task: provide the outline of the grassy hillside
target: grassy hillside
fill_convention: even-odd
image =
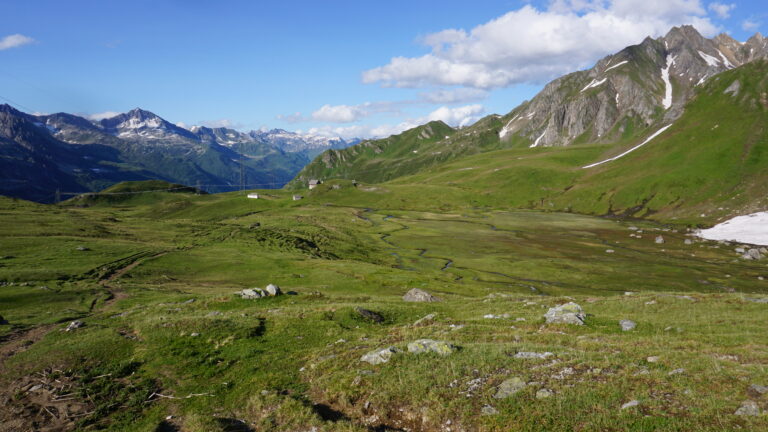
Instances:
[[[56,207],[0,198],[0,314],[9,324],[0,325],[0,431],[41,429],[139,431],[285,431],[448,430],[484,431],[521,430],[758,430],[768,427],[768,418],[733,415],[749,399],[765,410],[767,401],[748,386],[767,381],[768,343],[764,330],[765,304],[753,302],[768,292],[764,262],[738,260],[733,245],[691,240],[684,226],[615,220],[555,212],[489,210],[459,187],[392,185],[355,187],[343,181],[337,190],[328,183],[294,202],[287,191],[262,191],[265,199],[251,200],[240,194],[157,193],[147,200],[86,207]],[[391,345],[405,350],[407,343],[420,338],[442,339],[461,348],[449,355],[399,353],[385,364],[375,366],[359,361],[364,353]],[[573,299],[588,312],[586,326],[545,325],[542,316],[548,308]],[[295,294],[250,301],[235,296],[235,290],[274,283]],[[553,171],[596,158],[602,150],[588,148],[539,165]],[[422,288],[444,299],[438,303],[406,303],[400,298],[410,288]],[[502,382],[514,376],[529,384],[506,400],[493,398]],[[369,321],[354,311],[358,306],[381,314],[384,322]],[[553,352],[547,360],[514,358],[520,352]],[[637,330],[621,332],[619,319],[636,320]],[[68,332],[63,329],[75,318],[86,325]],[[547,399],[536,398],[542,388],[552,392]],[[638,407],[621,409],[630,400],[640,401]],[[413,324],[431,312],[434,319]]]
[[[660,124],[637,131],[637,138],[623,140],[616,145],[594,145],[586,144],[563,148],[532,149],[522,148],[495,151],[462,158],[389,182],[385,187],[413,185],[414,189],[443,188],[448,195],[460,194],[475,205],[496,208],[524,208],[565,211],[602,215],[621,215],[705,225],[734,215],[765,209],[768,180],[768,113],[765,96],[768,91],[768,62],[756,62],[719,75],[700,88],[697,96],[688,106],[684,115],[660,135],[643,146],[621,158],[586,170],[582,167],[614,157],[640,144],[665,124]],[[738,94],[725,92],[738,82]]]

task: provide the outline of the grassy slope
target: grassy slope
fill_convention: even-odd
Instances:
[[[24,378],[48,368],[73,371],[79,389],[93,401],[95,413],[80,420],[81,427],[132,431],[174,426],[186,431],[223,431],[237,419],[244,419],[252,430],[368,430],[373,427],[408,427],[414,430],[439,430],[449,421],[466,430],[575,430],[755,430],[768,426],[765,418],[744,418],[731,415],[743,400],[753,398],[746,389],[750,383],[765,383],[768,342],[762,330],[766,305],[744,302],[742,292],[766,292],[763,263],[735,261],[733,250],[708,242],[685,245],[683,234],[650,222],[640,223],[643,239],[628,238],[627,222],[558,213],[502,212],[479,209],[460,188],[434,188],[431,195],[407,184],[355,188],[344,182],[337,191],[326,184],[294,203],[286,191],[265,191],[268,199],[250,200],[241,195],[150,194],[140,201],[80,208],[60,208],[0,199],[0,233],[6,258],[0,261],[0,280],[15,282],[0,288],[1,313],[12,325],[0,327],[3,336],[80,316],[88,326],[72,333],[55,331],[4,361],[3,386],[16,394],[7,410],[29,399],[15,388]],[[357,360],[370,349],[406,343],[421,336],[447,340],[463,348],[449,357],[398,355],[389,364],[373,367]],[[546,308],[565,300],[540,294],[573,296],[591,314],[586,328],[541,326]],[[274,282],[299,295],[252,301],[240,300],[231,294],[235,290]],[[514,375],[540,383],[505,401],[493,400],[496,385]],[[436,304],[405,304],[399,297],[411,286],[426,289],[447,300]],[[513,359],[510,352],[554,351],[558,363]],[[384,324],[367,322],[353,314],[357,305],[383,313]],[[138,255],[139,265],[105,285],[98,278],[123,267]],[[625,317],[639,322],[636,332],[620,333],[616,322]],[[187,399],[148,399],[153,390],[168,395],[205,394]],[[430,312],[438,312],[436,320],[416,328],[410,324]],[[537,388],[553,389],[555,396],[541,402],[534,398]],[[619,406],[631,399],[641,399],[640,409],[620,411]],[[496,416],[478,415],[486,403],[500,410]],[[590,160],[598,150],[584,148],[577,158]],[[629,290],[641,292],[633,296],[602,296]],[[510,319],[482,319],[485,314],[506,314]],[[681,366],[687,372],[670,378],[668,372]],[[660,363],[646,363],[648,355],[661,355]],[[661,233],[668,242],[659,246],[652,240]],[[481,384],[466,397],[471,380]],[[685,291],[693,300],[673,296]],[[118,301],[105,302],[111,291]]]
[[[765,209],[768,137],[765,94],[768,89],[768,62],[757,62],[722,74],[705,85],[683,115],[673,126],[647,145],[620,159],[589,169],[581,167],[616,155],[640,143],[660,127],[647,128],[635,138],[621,141],[618,146],[586,144],[567,148],[502,150],[467,157],[423,171],[415,175],[394,180],[391,185],[425,185],[462,191],[472,202],[497,208],[515,207],[573,211],[588,214],[620,214],[696,224],[707,223],[737,214]],[[738,97],[723,93],[736,79],[742,84]]]

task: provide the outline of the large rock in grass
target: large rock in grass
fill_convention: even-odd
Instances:
[[[393,355],[401,351],[394,347],[388,347],[381,349],[372,351],[365,354],[360,358],[360,361],[367,362],[373,365],[376,365],[388,362]]]
[[[515,394],[524,389],[527,385],[525,381],[518,377],[514,377],[506,380],[501,383],[497,388],[494,398],[499,399],[503,399],[511,396]]]
[[[280,287],[274,284],[269,284],[265,289],[266,293],[270,296],[277,296],[282,294]]]
[[[442,355],[449,355],[457,348],[447,342],[428,339],[420,339],[408,344],[408,352],[418,354],[432,352]]]
[[[403,300],[407,302],[435,302],[442,301],[438,298],[433,296],[427,292],[417,288],[413,288],[404,295]]]
[[[565,304],[550,308],[544,316],[547,324],[560,324],[583,325],[586,318],[586,315],[578,304],[570,302]]]
[[[270,297],[282,295],[282,291],[278,286],[273,284],[269,284],[265,289],[258,288],[244,289],[235,293],[241,296],[241,298],[246,299],[256,299],[266,297]]]
[[[259,288],[254,288],[250,289],[244,289],[236,293],[244,299],[256,299],[264,297],[267,295],[265,291]]]

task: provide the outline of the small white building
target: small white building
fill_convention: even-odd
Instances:
[[[323,183],[322,182],[321,180],[314,179],[310,179],[308,185],[309,189],[311,190],[315,188],[319,185]]]
[[[294,200],[292,201],[297,201],[303,199],[303,196],[299,195],[293,195],[292,199]]]
[[[259,199],[260,197],[261,196],[257,193],[249,193],[247,196],[247,198],[252,199]]]

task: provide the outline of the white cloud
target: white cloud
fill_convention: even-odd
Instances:
[[[730,17],[730,12],[737,6],[734,4],[726,4],[715,2],[709,4],[708,8],[715,13],[718,17],[722,19],[726,19]]]
[[[35,41],[33,38],[19,34],[14,34],[3,37],[0,41],[0,51],[4,50],[34,43]]]
[[[107,111],[106,112],[96,113],[88,115],[87,116],[88,119],[95,121],[99,121],[105,119],[114,117],[119,115],[122,114],[121,112]]]
[[[326,104],[319,109],[312,113],[312,119],[316,121],[336,123],[349,123],[354,122],[368,115],[366,110],[367,104],[355,106],[347,105],[338,105],[334,106]]]
[[[477,104],[453,108],[442,106],[424,117],[410,118],[395,124],[363,125],[337,126],[325,125],[308,129],[307,133],[314,135],[320,135],[329,137],[356,138],[381,138],[390,136],[432,121],[440,120],[452,126],[466,126],[477,121],[485,110],[482,105]]]
[[[419,126],[421,124],[408,120],[395,124],[371,125],[356,125],[336,127],[327,125],[319,127],[311,128],[306,132],[313,135],[318,135],[330,137],[341,137],[346,139],[353,138],[382,138],[397,134],[409,129]]]
[[[758,29],[760,26],[762,24],[752,19],[747,19],[742,22],[742,29],[746,31],[754,31]]]
[[[229,119],[220,119],[216,120],[207,120],[198,122],[200,125],[211,128],[235,128],[238,126]]]
[[[471,124],[478,120],[480,116],[485,110],[483,106],[478,104],[452,108],[443,106],[430,113],[427,117],[427,121],[433,121],[440,120],[452,126],[458,126],[463,127]]]
[[[718,29],[710,20],[700,0],[554,0],[543,10],[527,5],[467,31],[460,29],[450,29],[424,36],[421,41],[431,48],[431,52],[420,57],[395,57],[386,65],[365,71],[362,76],[363,82],[400,87],[459,86],[487,89],[504,87],[523,82],[540,83],[577,69],[585,68],[601,57],[642,41],[646,36],[662,36],[674,25],[691,24],[708,37],[714,35]]]
[[[489,93],[485,90],[473,88],[457,88],[453,89],[440,89],[428,92],[420,93],[419,95],[422,100],[429,103],[440,104],[452,104],[474,102],[485,99]]]

